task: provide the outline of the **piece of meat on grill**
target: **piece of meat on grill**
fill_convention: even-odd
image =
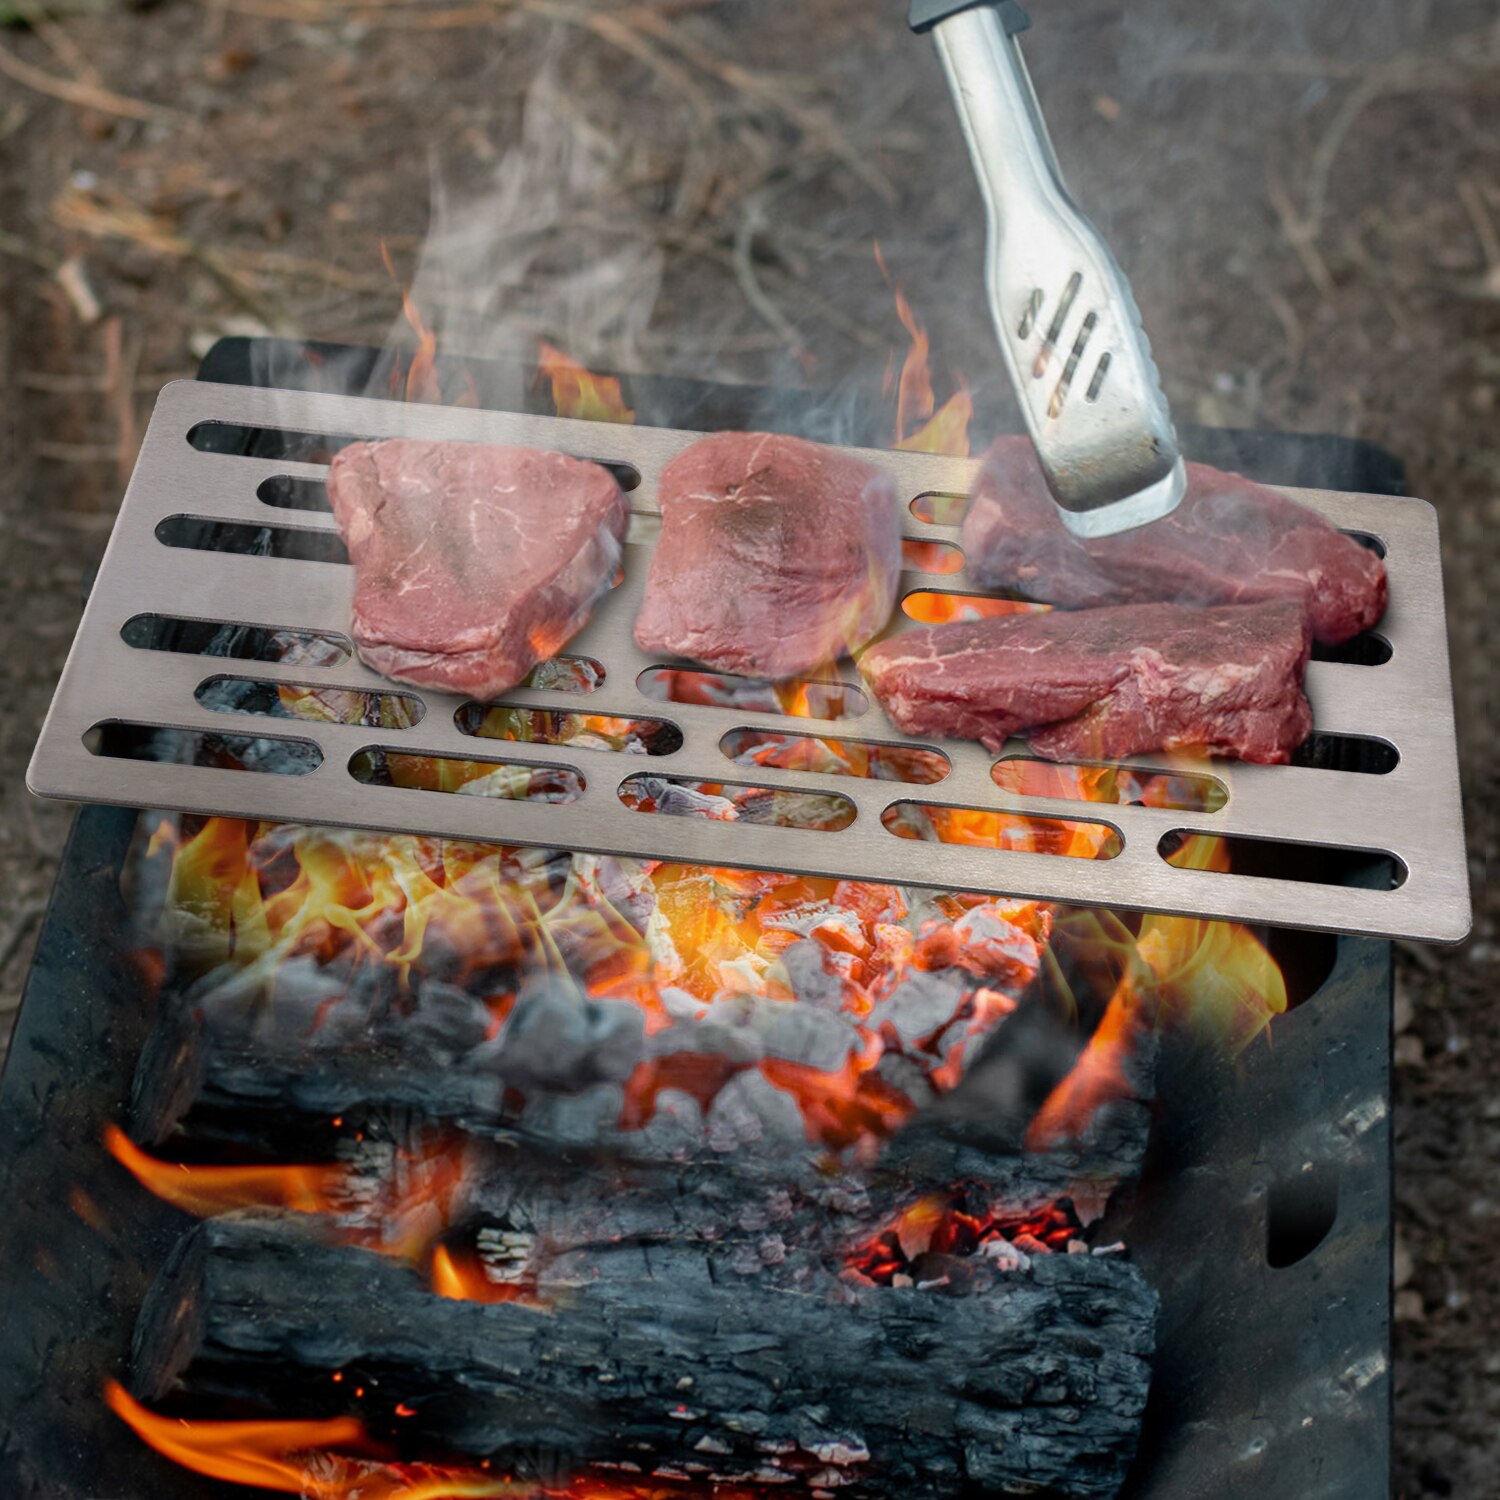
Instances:
[[[1387,574],[1379,556],[1288,497],[1244,478],[1199,464],[1189,464],[1187,496],[1170,516],[1128,532],[1086,540],[1073,536],[1060,518],[1028,438],[1000,438],[988,452],[961,530],[969,574],[983,586],[1017,591],[1033,599],[1069,609],[1146,602],[1226,604],[1290,597],[1303,603],[1315,640],[1336,645],[1376,625],[1386,608]]]
[[[895,599],[901,563],[900,523],[894,480],[882,470],[827,447],[790,436],[724,432],[697,442],[666,466],[659,487],[663,529],[653,555],[634,635],[642,650],[686,657],[720,670],[770,678],[789,677],[812,669],[871,639],[886,623]]]
[[[1310,643],[1302,608],[1292,599],[1245,605],[1206,607],[1154,604],[990,618],[914,629],[875,646],[862,656],[860,668],[888,716],[906,734],[977,739],[998,754],[1008,736],[1025,734],[1034,752],[1053,759],[1106,759],[1172,748],[1206,749],[1209,754],[1262,763],[1284,763],[1312,729],[1312,715],[1302,684]]]
[[[512,687],[580,630],[617,570],[629,513],[626,499],[610,470],[554,452],[465,442],[394,439],[351,444],[336,455],[328,478],[328,496],[356,572],[352,632],[361,658],[371,669],[398,680],[482,699],[492,698]]]

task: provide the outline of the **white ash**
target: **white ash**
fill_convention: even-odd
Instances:
[[[1022,1250],[1003,1237],[997,1237],[984,1243],[980,1251],[982,1257],[992,1263],[997,1270],[1008,1272],[1021,1272],[1029,1270],[1031,1265],[1030,1257]]]
[[[707,1138],[710,1149],[727,1154],[751,1146],[769,1145],[788,1148],[804,1146],[806,1138],[806,1127],[796,1101],[772,1084],[759,1071],[749,1070],[736,1075],[721,1089],[710,1108],[707,1123]]]
[[[934,972],[916,971],[908,975],[871,1012],[868,1023],[873,1030],[890,1025],[904,1046],[910,1046],[942,1029],[952,1018],[967,996],[968,988],[962,977],[949,970]]]
[[[786,974],[788,984],[798,1001],[828,1011],[842,1010],[846,991],[842,977],[828,969],[826,963],[826,950],[822,944],[813,939],[804,939],[789,947],[781,956],[780,962]]]
[[[644,1018],[639,1008],[625,1001],[589,1000],[569,980],[549,977],[527,982],[498,1037],[472,1054],[475,1066],[492,1068],[517,1089],[574,1090],[602,1081],[624,1081],[644,1054]]]
[[[859,1049],[860,1033],[848,1017],[806,1005],[747,994],[730,994],[716,997],[698,1028],[705,1038],[710,1030],[723,1037],[723,1045],[713,1044],[711,1050],[736,1059],[755,1060],[764,1056],[805,1064],[821,1071],[835,1071],[843,1066],[850,1052]]]

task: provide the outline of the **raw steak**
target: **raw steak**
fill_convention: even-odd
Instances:
[[[693,444],[665,468],[659,490],[663,521],[634,634],[643,651],[681,655],[721,670],[777,679],[805,672],[871,639],[885,624],[894,603],[902,559],[895,482],[884,472],[826,447],[789,436],[725,432]]]
[[[1011,734],[1027,733],[1032,750],[1054,759],[1114,759],[1158,749],[1205,748],[1211,754],[1264,763],[1284,763],[1311,730],[1311,709],[1301,687],[1310,643],[1301,607],[1293,599],[1247,605],[1203,607],[1157,604],[1008,616],[918,628],[881,643],[862,656],[860,668],[890,719],[905,733],[978,739],[997,753]]]
[[[618,566],[628,515],[627,502],[611,472],[596,464],[524,447],[398,439],[350,444],[335,456],[327,482],[331,504],[356,571],[353,635],[364,663],[387,677],[487,700],[511,688],[580,629]]]
[[[1131,532],[1086,541],[1074,537],[1059,518],[1029,439],[1012,437],[999,439],[989,451],[963,525],[962,542],[970,575],[984,586],[1014,590],[1036,600],[1070,608],[1158,601],[1200,604],[1246,603],[1289,596],[1304,604],[1315,640],[1336,645],[1377,624],[1387,604],[1386,569],[1377,555],[1289,498],[1241,477],[1189,463],[1187,496],[1172,515]]]

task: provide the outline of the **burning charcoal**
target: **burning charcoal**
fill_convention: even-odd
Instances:
[[[908,1100],[914,1111],[924,1109],[933,1103],[938,1096],[926,1072],[912,1059],[897,1053],[886,1053],[880,1059],[875,1070],[880,1079]]]
[[[707,1117],[708,1143],[713,1151],[726,1154],[764,1145],[793,1148],[806,1145],[806,1125],[794,1100],[784,1092],[776,1088],[759,1072],[749,1071],[736,1075],[717,1095]]]
[[[872,1029],[891,1027],[904,1046],[911,1047],[942,1029],[953,1017],[965,1000],[967,989],[961,977],[946,971],[940,972],[913,971],[876,1006],[869,1019]]]
[[[1133,1266],[1115,1257],[1041,1255],[1028,1270],[994,1275],[967,1296],[858,1284],[786,1254],[769,1234],[749,1248],[760,1271],[715,1274],[697,1247],[608,1248],[589,1261],[596,1273],[538,1289],[548,1307],[432,1295],[411,1265],[253,1221],[214,1221],[190,1231],[166,1263],[140,1314],[132,1350],[133,1386],[144,1399],[229,1400],[275,1415],[324,1416],[356,1411],[377,1430],[399,1431],[404,1443],[487,1459],[522,1481],[586,1475],[629,1454],[645,1475],[690,1471],[709,1482],[734,1483],[754,1474],[801,1491],[839,1484],[876,1497],[1043,1494],[1097,1500],[1116,1494],[1133,1453],[1149,1380],[1157,1300]],[[360,1381],[329,1379],[350,1368]]]
[[[509,1087],[523,1091],[573,1092],[604,1081],[623,1082],[642,1056],[644,1027],[640,1009],[627,1003],[589,1000],[567,980],[540,978],[525,986],[495,1042],[475,1050],[472,1061],[478,1069],[493,1069]]]
[[[712,1048],[717,1053],[754,1059],[764,1056],[802,1064],[822,1072],[836,1072],[860,1043],[859,1034],[849,1018],[794,1001],[789,1002],[743,994],[719,997],[709,1008],[700,1028],[725,1035],[725,1042]]]
[[[786,971],[790,985],[799,1002],[829,1011],[840,1011],[845,1003],[846,993],[842,978],[828,969],[826,963],[827,949],[816,940],[804,939],[788,948],[780,957]]]
[[[1038,934],[1016,920],[1016,909],[1001,902],[986,902],[968,909],[956,922],[939,924],[935,930],[924,934],[918,950],[927,967],[958,966],[994,983],[1019,988],[1030,982],[1039,968],[1042,948],[1050,932],[1050,922],[1044,912]],[[1028,920],[1035,908],[1027,909]]]

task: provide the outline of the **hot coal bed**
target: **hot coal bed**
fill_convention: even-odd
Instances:
[[[326,1421],[325,1446],[373,1459],[404,1463],[404,1489],[380,1490],[372,1468],[360,1493],[448,1495],[491,1454],[519,1478],[558,1488],[583,1463],[585,1496],[805,1493],[1327,1497],[1366,1500],[1389,1490],[1390,948],[1367,939],[1264,934],[1295,1003],[1238,1056],[1145,1026],[1107,1099],[1065,1143],[1033,1149],[1039,1107],[1109,1054],[1114,976],[1056,932],[1051,952],[950,1090],[906,1121],[854,1186],[797,1148],[680,1151],[648,1108],[632,1132],[579,1119],[562,1096],[546,1129],[515,1113],[513,1092],[547,1093],[549,1074],[611,1083],[619,1038],[550,1020],[546,994],[522,993],[533,1042],[510,1053],[500,1092],[451,1065],[451,1032],[477,1024],[463,982],[411,986],[362,1043],[270,1046],[204,1014],[185,977],[151,970],[121,884],[152,823],[132,813],[91,806],[76,820],[32,968],[0,1095],[5,1310],[0,1325],[0,1487],[7,1496],[173,1500],[240,1492],[153,1451],[103,1399],[112,1380],[164,1417]],[[635,377],[625,391],[640,420],[693,428],[769,427],[877,444],[880,414],[851,404],[798,419],[783,394]],[[1394,494],[1400,473],[1378,452],[1339,440],[1188,431],[1188,455],[1271,482]],[[126,1166],[144,1148],[189,1163],[178,1204],[223,1186],[193,1163],[313,1164],[275,1186],[284,1207],[316,1207],[342,1227],[334,1240],[307,1228],[320,1214],[232,1214],[199,1219],[146,1190]],[[205,361],[206,380],[369,392],[400,385],[390,355],[228,340]],[[417,1184],[424,1213],[440,1201],[455,1134],[463,1140],[464,1200],[426,1264],[457,1284],[437,1297],[382,1240],[411,1228],[389,1205]],[[466,364],[482,405],[546,403],[518,368]],[[309,1494],[340,1493],[338,1472],[308,1470]],[[664,1067],[647,1093],[696,1086]],[[229,433],[223,441],[285,444],[286,434]],[[1078,1003],[1077,1025],[1058,1025],[1061,994]],[[544,1239],[550,1255],[539,1283],[532,1251]]]

